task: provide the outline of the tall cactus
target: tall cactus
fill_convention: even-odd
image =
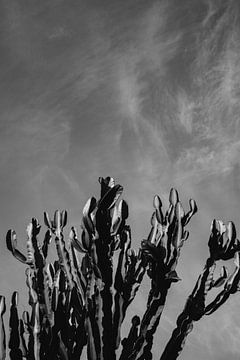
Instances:
[[[172,283],[180,281],[176,269],[181,249],[189,234],[185,228],[197,209],[195,201],[189,200],[190,210],[185,214],[176,189],[171,189],[169,197],[169,208],[163,213],[161,199],[156,195],[153,201],[154,210],[151,220],[151,229],[147,239],[142,241],[138,252],[132,249],[131,229],[127,222],[129,213],[127,203],[120,199],[123,189],[121,185],[115,184],[113,177],[99,178],[101,188],[100,199],[90,198],[84,206],[80,231],[72,226],[68,236],[64,233],[67,226],[67,212],[56,210],[52,218],[44,212],[44,223],[47,228],[42,241],[39,240],[41,227],[37,219],[33,218],[27,227],[26,255],[18,249],[16,231],[9,230],[6,237],[7,247],[14,257],[26,266],[26,280],[30,309],[19,317],[17,308],[18,302],[18,292],[13,293],[10,311],[10,333],[8,345],[10,359],[43,360],[78,360],[83,358],[86,350],[88,360],[115,360],[119,354],[119,360],[143,360],[152,359],[152,348],[154,336],[166,302],[168,291]],[[226,226],[220,221],[213,220],[209,242],[210,255],[192,293],[188,299],[184,310],[177,320],[177,326],[160,360],[175,360],[183,347],[187,335],[192,329],[194,321],[217,310],[230,296],[238,290],[240,281],[239,256],[240,247],[234,224],[230,221]],[[141,319],[137,314],[133,317],[128,335],[121,342],[121,328],[126,316],[128,308],[134,299],[146,272],[150,280],[151,284],[145,311]],[[3,317],[5,310],[5,298],[0,296],[0,360],[6,360],[6,343]],[[235,257],[235,269],[230,276],[224,266],[219,278],[214,281],[213,276],[217,260],[228,260]],[[221,286],[222,289],[213,301],[206,305],[206,295],[211,288]],[[48,259],[48,250],[53,238],[55,244],[57,258],[52,264]]]

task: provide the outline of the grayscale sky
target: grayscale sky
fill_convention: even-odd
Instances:
[[[0,292],[9,296],[14,289],[24,289],[24,266],[16,261],[6,249],[5,234],[10,227],[17,231],[21,250],[25,247],[25,228],[33,215],[43,222],[43,210],[69,209],[69,225],[79,226],[82,208],[90,195],[98,195],[97,177],[111,175],[124,187],[124,198],[129,202],[134,248],[149,233],[153,194],[158,193],[166,204],[170,187],[177,187],[186,209],[190,196],[196,200],[199,210],[190,223],[190,237],[183,250],[178,269],[182,281],[171,288],[168,304],[157,336],[153,356],[157,359],[175,324],[176,315],[182,310],[185,299],[192,289],[208,255],[207,242],[212,218],[235,221],[239,233],[240,193],[240,16],[240,0],[100,0],[0,0],[0,187],[0,213],[1,261]],[[240,294],[235,294],[218,312],[196,324],[179,359],[190,360],[223,360],[240,358],[240,317],[239,312]],[[147,287],[143,287],[134,306],[134,311],[140,313],[144,309]],[[20,312],[25,306],[20,302]]]

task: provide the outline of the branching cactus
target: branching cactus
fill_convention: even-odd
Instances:
[[[162,209],[162,203],[159,196],[155,196],[153,203],[155,210],[151,219],[151,230],[147,240],[142,240],[142,252],[147,261],[148,274],[151,280],[151,287],[148,298],[147,307],[140,324],[139,334],[133,347],[129,349],[128,360],[152,358],[151,350],[153,342],[153,337],[159,323],[163,310],[165,304],[168,291],[172,283],[180,280],[176,272],[176,268],[181,249],[189,234],[185,227],[197,210],[197,206],[193,200],[190,200],[190,210],[185,214],[176,189],[171,189],[169,199],[169,206],[164,216]]]
[[[209,255],[202,273],[199,277],[195,286],[191,294],[188,298],[184,309],[177,319],[177,326],[174,330],[170,339],[160,359],[163,360],[172,359],[176,359],[182,350],[186,340],[187,335],[192,331],[194,322],[198,321],[205,315],[209,315],[216,311],[227,300],[231,294],[235,293],[239,290],[240,270],[239,257],[240,243],[236,236],[235,226],[231,221],[225,226],[222,221],[213,220],[211,228],[211,232],[208,245],[209,247]],[[216,267],[216,262],[220,260],[228,260],[234,257],[235,270],[229,275],[225,266],[222,267],[220,276],[214,281],[214,271]],[[207,295],[212,288],[218,288],[222,286],[222,289],[212,302],[206,305]]]
[[[33,218],[27,227],[26,254],[18,249],[16,231],[9,230],[6,237],[7,247],[14,257],[26,266],[26,281],[30,311],[24,311],[21,317],[17,314],[18,292],[13,293],[10,310],[9,356],[11,360],[23,359],[30,360],[78,360],[82,359],[95,360],[114,360],[118,356],[119,360],[152,359],[152,352],[153,339],[162,314],[170,285],[180,280],[176,271],[181,249],[189,234],[185,227],[198,209],[194,200],[189,200],[190,210],[185,214],[176,189],[170,190],[169,207],[164,214],[159,196],[155,196],[153,202],[154,210],[151,220],[151,229],[147,239],[142,241],[137,252],[132,249],[131,227],[127,224],[128,214],[128,204],[120,198],[123,188],[110,177],[99,178],[101,190],[99,199],[90,198],[84,207],[80,229],[72,226],[66,236],[67,212],[56,210],[52,218],[44,212],[44,223],[47,228],[42,241],[39,240],[41,227],[37,219]],[[210,255],[184,310],[177,320],[177,325],[161,359],[174,360],[181,351],[187,335],[192,328],[193,322],[198,320],[204,315],[209,315],[221,306],[239,287],[240,276],[238,252],[240,248],[234,224],[230,222],[227,226],[215,220],[212,225],[212,229],[209,244]],[[146,272],[151,284],[145,311],[142,317],[135,315],[132,319],[128,335],[121,341],[121,329],[129,307],[136,295]],[[5,298],[0,296],[0,360],[6,360],[6,342],[3,316],[5,312]],[[234,257],[235,269],[229,276],[227,270],[224,266],[220,277],[215,281],[213,274],[216,262],[220,260],[228,260]],[[211,288],[221,286],[221,290],[213,302],[206,304],[206,297]],[[52,239],[55,244],[57,258],[52,264],[48,259],[48,252]]]

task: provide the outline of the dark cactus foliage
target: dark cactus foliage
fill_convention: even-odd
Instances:
[[[187,336],[193,330],[193,323],[200,320],[205,315],[209,315],[216,311],[229,297],[240,289],[240,267],[239,260],[240,242],[236,237],[236,231],[235,226],[231,221],[225,226],[222,221],[213,220],[211,228],[211,232],[208,244],[210,253],[202,273],[199,277],[191,294],[188,298],[183,311],[179,316],[177,320],[177,326],[174,330],[170,339],[160,359],[161,360],[176,359],[182,350]],[[214,272],[217,260],[227,260],[234,257],[235,270],[229,275],[225,266],[222,267],[220,276],[214,281]],[[206,298],[209,291],[213,288],[217,288],[222,286],[222,289],[215,298],[215,299],[208,304],[206,304]]]
[[[99,178],[101,188],[100,199],[90,198],[84,207],[80,235],[75,227],[72,227],[68,236],[63,233],[67,223],[67,212],[57,210],[52,218],[44,212],[44,223],[47,228],[41,244],[39,237],[41,227],[34,217],[27,228],[27,252],[25,256],[17,247],[17,236],[13,230],[9,230],[6,237],[7,247],[17,259],[26,265],[26,282],[28,289],[30,312],[25,311],[20,317],[18,313],[18,292],[13,293],[10,310],[8,349],[10,360],[26,359],[31,360],[77,360],[81,359],[96,360],[115,360],[117,356],[121,360],[145,360],[152,359],[152,347],[155,333],[160,321],[170,287],[180,280],[176,269],[181,250],[189,235],[186,227],[191,218],[198,210],[194,200],[189,200],[190,210],[185,213],[175,188],[170,191],[168,210],[164,211],[159,196],[155,196],[153,201],[154,211],[151,218],[151,228],[147,239],[143,240],[138,251],[132,249],[131,229],[127,223],[128,215],[128,204],[120,199],[123,189],[121,185],[116,185],[112,177]],[[193,329],[193,323],[214,312],[234,293],[239,290],[240,272],[239,259],[240,243],[236,236],[235,226],[231,221],[225,226],[221,221],[213,220],[208,246],[210,254],[184,309],[177,320],[177,325],[160,359],[175,360],[181,352],[188,334]],[[145,274],[150,278],[150,289],[145,311],[142,317],[135,315],[132,319],[128,335],[121,341],[121,327],[125,319],[128,308],[134,299]],[[6,359],[6,340],[3,316],[5,311],[5,298],[0,295],[0,360]],[[227,270],[224,266],[219,277],[216,281],[213,276],[217,260],[228,260],[234,258],[235,269],[229,276]],[[48,249],[53,237],[58,258],[52,263],[48,261]],[[222,287],[214,300],[206,304],[207,293],[214,287]]]

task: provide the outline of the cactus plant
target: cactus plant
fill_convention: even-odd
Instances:
[[[3,360],[6,358],[6,336],[4,322],[3,316],[6,311],[5,297],[4,296],[0,296],[0,333],[0,359]]]
[[[161,360],[176,359],[182,350],[188,334],[192,331],[194,322],[198,321],[205,315],[209,315],[216,311],[229,297],[229,296],[237,291],[239,286],[240,274],[239,254],[240,248],[240,243],[236,236],[235,226],[231,221],[225,226],[222,221],[213,220],[211,228],[211,232],[208,245],[209,247],[209,255],[202,273],[199,277],[191,294],[188,298],[184,309],[177,319],[177,326],[174,330],[170,339],[160,359]],[[227,260],[234,257],[235,270],[229,276],[226,268],[223,265],[220,276],[217,280],[214,280],[214,271],[216,267],[216,261],[221,260]],[[206,298],[209,291],[213,288],[221,287],[223,284],[223,288],[219,293],[207,306],[206,302]]]
[[[52,219],[45,211],[44,222],[47,228],[41,244],[39,240],[41,227],[37,219],[33,218],[27,227],[26,256],[18,249],[16,231],[9,230],[6,237],[7,247],[14,257],[26,266],[26,282],[28,289],[30,312],[24,311],[21,318],[18,314],[18,292],[13,293],[10,311],[10,330],[8,346],[10,359],[44,360],[51,359],[72,360],[84,358],[85,354],[88,360],[114,360],[118,356],[119,360],[152,359],[152,347],[155,334],[162,315],[170,287],[180,280],[176,270],[182,247],[190,234],[185,228],[198,209],[194,200],[189,200],[190,210],[185,213],[176,190],[171,188],[169,199],[169,206],[164,214],[161,198],[156,195],[153,201],[154,211],[151,218],[151,228],[147,239],[142,241],[138,251],[132,249],[131,229],[127,221],[129,213],[127,203],[120,199],[123,189],[121,185],[115,184],[113,177],[99,178],[101,189],[99,199],[91,198],[85,203],[80,230],[72,226],[69,235],[64,234],[67,224],[67,212],[56,210]],[[192,293],[177,321],[177,326],[160,359],[176,359],[182,350],[188,333],[192,330],[194,322],[218,309],[230,296],[238,291],[240,278],[239,259],[240,243],[237,239],[235,226],[231,221],[225,226],[221,221],[213,220],[209,242],[209,257]],[[142,317],[137,315],[133,316],[128,334],[121,340],[121,328],[130,305],[133,301],[146,273],[150,279],[150,288],[145,312]],[[3,316],[5,312],[5,297],[0,296],[0,360],[6,359],[6,342]],[[234,258],[235,268],[232,274],[228,275],[227,268],[223,267],[219,278],[214,281],[214,272],[217,260],[225,261]],[[48,250],[53,238],[55,243],[57,258],[53,263],[48,261]],[[214,287],[222,287],[214,300],[206,304],[207,293]]]

